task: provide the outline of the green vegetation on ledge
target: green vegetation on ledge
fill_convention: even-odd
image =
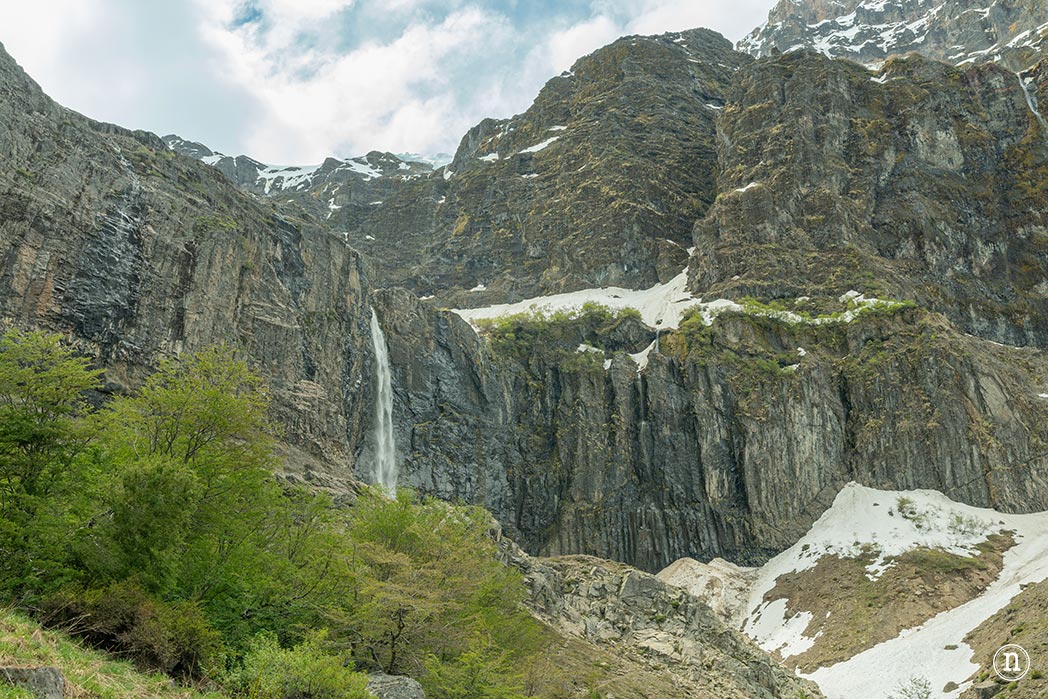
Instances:
[[[567,361],[581,368],[592,366],[600,367],[604,356],[599,352],[577,352],[579,345],[584,343],[598,350],[611,352],[626,349],[636,352],[653,337],[642,323],[640,311],[630,308],[615,311],[597,303],[587,303],[578,309],[562,310],[549,313],[540,310],[478,321],[481,330],[488,338],[496,356],[515,359],[525,365],[540,359],[546,362],[553,360],[557,362]]]

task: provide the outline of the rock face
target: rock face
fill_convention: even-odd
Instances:
[[[26,668],[6,667],[0,667],[0,682],[18,688],[25,689],[39,699],[63,699],[65,692],[65,679],[61,671],[53,667]]]
[[[1002,63],[1014,71],[1025,69],[1038,60],[1048,44],[1048,7],[1040,0],[1000,0],[988,3],[976,0],[780,0],[770,13],[767,23],[756,29],[738,44],[739,49],[756,56],[766,56],[799,48],[811,48],[831,57],[845,58],[866,64],[879,64],[890,56],[916,51],[928,57],[961,65],[991,61]]]
[[[740,563],[760,562],[796,541],[851,479],[879,488],[931,488],[969,503],[1016,511],[1048,509],[1048,459],[1040,446],[1047,439],[1046,360],[1041,351],[1003,346],[958,332],[942,316],[918,309],[862,316],[850,323],[790,323],[743,312],[723,315],[711,326],[685,322],[680,331],[666,332],[641,373],[625,348],[608,352],[610,368],[578,351],[574,334],[561,347],[553,330],[515,353],[504,343],[489,345],[452,312],[435,313],[405,291],[377,293],[376,304],[385,323],[394,378],[394,415],[403,452],[400,482],[449,499],[459,498],[487,506],[527,550],[548,554],[583,552],[657,570],[686,555],[705,561],[718,556]],[[603,338],[591,335],[589,344],[600,347]]]
[[[291,465],[300,473],[327,485],[349,476],[362,434],[370,363],[365,275],[361,259],[341,238],[289,211],[281,213],[241,192],[216,170],[174,154],[155,136],[92,121],[53,103],[0,48],[0,163],[0,315],[6,323],[63,332],[105,369],[106,391],[117,392],[136,386],[164,358],[222,341],[241,349],[271,382],[275,417],[286,426]]]
[[[459,307],[522,299],[540,294],[604,285],[644,288],[677,274],[686,261],[691,227],[716,198],[715,120],[736,69],[752,61],[722,37],[705,29],[653,37],[626,37],[579,60],[570,71],[549,81],[528,111],[509,120],[484,120],[464,136],[452,163],[428,176],[415,175],[423,165],[392,160],[390,170],[369,153],[366,161],[328,161],[318,170],[300,168],[288,171],[284,180],[258,179],[259,162],[219,157],[203,146],[167,137],[174,148],[212,163],[249,190],[291,198],[345,238],[374,264],[378,286],[405,286],[421,296],[435,295],[440,304]],[[351,185],[327,175],[366,167],[382,175]]]
[[[725,623],[698,598],[651,575],[623,565],[585,556],[531,559],[505,539],[501,545],[508,562],[523,571],[530,593],[528,605],[536,615],[566,637],[582,639],[600,648],[607,648],[629,663],[648,666],[672,677],[677,691],[669,696],[722,698],[739,697],[762,699],[822,696],[813,683],[797,678]]]
[[[1045,62],[1020,77],[994,64],[957,68],[918,56],[891,60],[877,72],[804,51],[739,64],[716,124],[718,196],[694,229],[689,286],[696,297],[760,300],[707,326],[694,319],[663,335],[642,371],[628,355],[643,350],[651,336],[615,343],[608,329],[549,327],[544,334],[511,327],[481,340],[461,320],[398,291],[377,294],[393,362],[398,443],[404,446],[401,482],[447,498],[460,498],[488,506],[525,549],[546,554],[587,553],[656,570],[683,556],[757,563],[797,540],[848,480],[886,489],[932,488],[968,503],[1016,512],[1048,508],[1045,418],[1046,358],[1038,348],[1048,340],[1048,140],[1036,103],[1045,86]],[[872,297],[913,300],[915,306],[843,321],[841,313],[852,289]],[[463,142],[478,153],[495,128],[488,124]],[[808,321],[774,319],[774,309],[801,309]],[[599,356],[575,351],[582,342],[603,349]]]
[[[1043,62],[1029,73],[1028,96],[1018,76],[993,63],[960,70],[919,56],[891,60],[876,74],[848,62],[830,60],[810,52],[796,52],[760,61],[739,72],[718,127],[721,171],[720,196],[695,230],[696,253],[692,258],[692,290],[701,295],[773,298],[826,295],[833,297],[855,288],[882,297],[910,299],[944,314],[965,331],[1003,343],[1043,345],[1048,338],[1048,246],[1048,132],[1036,108],[1036,95],[1048,93],[1048,63]]]

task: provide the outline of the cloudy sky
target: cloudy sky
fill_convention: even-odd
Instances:
[[[173,132],[226,153],[246,153],[272,164],[316,163],[328,155],[352,156],[374,149],[425,153],[452,152],[465,131],[485,116],[504,117],[525,110],[543,83],[589,52],[625,34],[653,34],[707,25],[735,41],[764,20],[773,0],[38,0],[0,3],[0,42],[56,100],[95,118],[164,134]]]

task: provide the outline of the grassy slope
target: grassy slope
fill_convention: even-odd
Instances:
[[[64,673],[67,683],[67,695],[75,698],[120,699],[158,698],[165,699],[222,699],[222,694],[206,693],[175,686],[167,676],[159,674],[152,675],[144,674],[128,662],[115,660],[106,654],[86,648],[63,634],[45,630],[21,614],[0,609],[0,666],[55,666]],[[30,699],[32,695],[6,686],[0,686],[0,699]]]

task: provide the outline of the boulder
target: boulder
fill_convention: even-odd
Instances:
[[[420,684],[412,678],[404,676],[394,676],[379,672],[370,674],[368,680],[367,689],[378,699],[425,699],[425,694]]]
[[[17,667],[0,667],[0,683],[5,683],[14,687],[22,688],[27,690],[40,699],[63,699],[65,688],[65,679],[61,671],[54,667],[21,668]]]

